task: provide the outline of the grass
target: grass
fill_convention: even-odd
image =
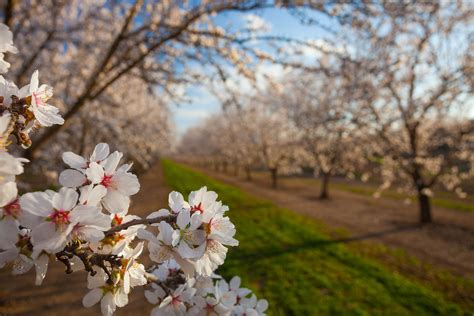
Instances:
[[[404,249],[388,247],[382,244],[364,241],[360,241],[347,244],[346,246],[352,251],[366,258],[369,258],[381,263],[391,271],[394,271],[403,275],[411,280],[416,280],[416,282],[433,289],[441,294],[448,300],[460,304],[466,310],[474,311],[474,281],[452,274],[451,272],[424,262],[410,255]]]
[[[441,197],[442,193],[436,193],[439,197],[431,198],[433,205],[440,207],[466,212],[474,212],[474,203],[471,201],[462,201],[454,199],[447,197]],[[364,187],[355,185],[340,183],[334,183],[329,186],[337,190],[345,191],[368,196],[372,196],[376,189],[371,187],[366,186]],[[388,190],[383,192],[381,196],[399,200],[403,200],[407,198],[407,195],[399,193],[393,190]],[[416,197],[411,197],[410,199],[413,203],[417,203]]]
[[[436,206],[450,209],[465,212],[474,212],[474,200],[470,197],[463,199],[458,198],[454,193],[449,192],[437,191],[431,200],[433,205]],[[363,183],[355,184],[357,183],[346,183],[332,179],[329,185],[329,191],[334,190],[343,191],[366,196],[372,196],[376,190],[376,186],[371,184]],[[393,189],[389,189],[382,192],[382,197],[399,200],[404,200],[409,197],[412,203],[417,203],[416,197],[410,197],[406,194],[400,193]],[[319,187],[320,183],[319,179],[313,179],[297,177],[288,177],[284,180],[295,183],[302,183],[313,186],[317,189]],[[259,176],[268,177],[269,175],[257,173]]]
[[[449,302],[439,293],[410,280],[374,261],[366,259],[347,249],[344,245],[334,242],[323,233],[323,227],[317,222],[276,206],[270,202],[253,197],[232,186],[225,185],[179,164],[165,160],[163,164],[166,182],[171,188],[187,193],[204,185],[218,193],[223,202],[231,208],[229,215],[237,227],[237,238],[240,242],[240,247],[230,250],[225,264],[218,272],[229,278],[235,275],[240,275],[245,285],[251,287],[259,296],[268,299],[270,304],[269,315],[461,315],[466,314],[459,305]]]

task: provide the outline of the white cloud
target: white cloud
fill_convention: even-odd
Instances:
[[[254,14],[247,14],[243,16],[246,28],[254,32],[263,33],[271,32],[272,28],[272,24],[268,21],[259,16],[258,16]]]

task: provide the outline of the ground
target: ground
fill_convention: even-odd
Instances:
[[[271,189],[269,175],[257,174],[251,182],[235,176],[205,169],[205,172],[220,180],[238,187],[257,196],[271,200],[278,205],[320,220],[333,227],[341,227],[350,232],[348,239],[361,240],[368,239],[381,241],[388,245],[403,248],[409,253],[425,261],[445,268],[458,274],[474,278],[474,220],[474,212],[462,212],[433,206],[434,223],[430,225],[418,226],[418,215],[416,203],[408,206],[398,199],[375,199],[369,196],[336,190],[330,191],[331,199],[322,201],[318,199],[318,187],[315,182],[296,178],[280,178],[278,190]]]
[[[242,275],[245,286],[250,286],[258,294],[268,299],[270,303],[270,315],[454,315],[474,310],[473,302],[474,282],[424,264],[417,259],[379,243],[354,241],[346,230],[344,238],[332,238],[329,234],[338,231],[321,220],[317,220],[275,203],[276,199],[271,200],[263,196],[263,192],[252,187],[247,191],[214,179],[181,165],[165,161],[165,179],[172,188],[185,193],[204,184],[218,193],[220,198],[231,208],[229,215],[237,227],[237,238],[240,242],[239,248],[231,249],[225,264],[217,271],[228,278],[236,274]],[[383,254],[389,260],[380,260]],[[427,273],[425,281],[425,275],[418,275],[422,271]]]
[[[166,197],[171,188],[187,191],[206,184],[216,187],[223,200],[237,210],[230,216],[237,224],[241,246],[231,251],[225,266],[220,272],[229,277],[234,274],[242,275],[244,282],[273,303],[271,314],[299,315],[306,314],[378,314],[389,311],[393,314],[460,314],[462,310],[474,310],[473,263],[474,213],[460,212],[438,208],[434,210],[436,224],[420,228],[415,224],[417,219],[415,207],[407,207],[399,201],[387,199],[375,200],[366,196],[340,191],[332,192],[332,200],[321,202],[316,199],[317,189],[304,182],[286,179],[281,182],[282,190],[270,189],[266,179],[261,177],[252,183],[233,177],[206,171],[214,177],[234,187],[225,186],[166,161],[166,184],[159,164],[140,178],[142,189],[133,200],[132,213],[142,215],[166,205]],[[0,315],[71,315],[99,314],[99,309],[84,309],[80,302],[86,291],[84,274],[63,275],[63,265],[52,263],[43,287],[34,287],[32,273],[19,277],[12,277],[5,271],[0,271]],[[119,311],[118,315],[147,314],[151,307],[143,299],[142,288],[134,291],[129,305]],[[270,202],[263,202],[254,199],[255,195]],[[408,262],[404,250],[411,256]],[[427,269],[424,262],[432,263]],[[241,188],[244,192],[236,191],[235,187]],[[387,246],[376,246],[380,242]]]

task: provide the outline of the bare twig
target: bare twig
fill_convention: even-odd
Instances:
[[[166,216],[162,216],[154,218],[146,219],[136,219],[117,226],[112,227],[111,229],[106,232],[105,231],[105,236],[109,236],[117,232],[128,229],[129,227],[139,225],[149,225],[163,221],[165,221],[169,223],[174,221],[175,220],[177,215],[168,215]]]

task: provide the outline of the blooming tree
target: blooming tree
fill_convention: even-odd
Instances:
[[[272,186],[276,189],[278,182],[278,175],[299,171],[302,154],[301,146],[299,146],[299,131],[288,118],[287,109],[270,105],[275,99],[265,94],[244,98],[250,103],[238,108],[226,109],[207,120],[194,129],[190,130],[183,138],[181,148],[185,158],[189,159],[188,146],[190,138],[197,146],[198,157],[206,153],[213,153],[214,160],[232,164],[239,168],[243,167],[249,179],[250,169],[256,166],[261,166],[270,172]]]
[[[379,19],[366,21],[364,28],[354,33],[352,53],[355,63],[350,67],[346,67],[342,75],[351,77],[353,99],[360,107],[359,124],[369,131],[377,160],[381,163],[380,172],[383,181],[380,191],[395,184],[408,194],[418,197],[421,223],[432,222],[430,198],[433,194],[433,189],[438,183],[462,198],[467,194],[462,190],[463,181],[473,176],[473,163],[472,144],[474,125],[466,116],[472,104],[472,84],[466,72],[472,33],[470,25],[472,14],[472,3],[457,2],[429,3],[422,4],[384,6],[377,8]]]
[[[240,169],[244,169],[247,180],[251,180],[251,169],[260,162],[259,152],[256,150],[257,142],[255,135],[255,121],[252,120],[253,116],[253,112],[246,109],[227,108],[223,111],[204,120],[200,125],[189,129],[184,135],[178,148],[179,155],[189,163],[196,164],[205,160],[209,166],[209,164],[219,165],[224,171],[228,170],[227,166],[234,166],[235,176]]]
[[[365,144],[361,135],[365,131],[354,124],[355,114],[350,108],[351,96],[347,92],[341,79],[336,76],[330,77],[321,73],[317,73],[302,71],[298,71],[292,74],[290,86],[286,93],[282,96],[283,100],[282,106],[287,109],[289,120],[293,121],[301,132],[300,141],[305,153],[303,163],[314,168],[315,173],[321,177],[321,188],[319,197],[326,200],[329,196],[328,184],[332,175],[345,175],[353,178],[356,172],[362,173],[362,179],[367,180],[368,174],[362,172],[366,163]],[[324,89],[329,85],[332,89]]]
[[[81,143],[83,133],[76,133],[77,128],[91,130],[102,124],[111,125],[110,121],[93,115],[98,109],[90,109],[100,106],[102,111],[115,112],[116,106],[122,107],[122,113],[142,106],[142,102],[106,102],[119,91],[116,87],[130,85],[124,91],[135,91],[137,77],[142,86],[154,91],[155,99],[168,99],[181,104],[183,86],[190,84],[201,84],[209,78],[220,77],[229,77],[236,72],[250,79],[255,76],[253,69],[260,61],[281,62],[280,51],[296,40],[282,36],[269,36],[267,23],[254,12],[268,8],[276,8],[290,11],[311,11],[333,17],[342,23],[351,24],[355,19],[366,14],[365,4],[338,3],[317,1],[309,3],[253,0],[205,1],[182,1],[138,0],[134,1],[78,0],[65,1],[45,0],[41,1],[4,1],[0,6],[0,15],[15,35],[15,41],[21,57],[12,63],[12,77],[17,84],[26,84],[33,69],[39,69],[44,79],[51,83],[60,99],[56,104],[61,110],[66,124],[54,126],[37,134],[35,141],[26,153],[31,160],[49,156],[50,150],[61,151],[55,144]],[[237,12],[243,18],[235,23],[220,23],[220,16]],[[94,143],[104,141],[111,143],[114,137],[100,130]],[[91,116],[101,123],[83,127],[80,118]],[[133,146],[128,146],[126,153],[138,158],[144,151],[132,152]],[[266,46],[266,53],[261,50],[262,45]],[[218,71],[214,65],[221,65]],[[86,138],[93,138],[90,132]]]
[[[154,307],[151,315],[199,315],[203,314],[234,315],[263,315],[268,305],[265,300],[257,300],[250,290],[241,287],[239,278],[235,277],[228,283],[213,272],[224,262],[229,247],[238,245],[235,235],[236,229],[227,215],[229,208],[220,202],[216,193],[203,188],[190,194],[187,200],[177,191],[169,194],[169,209],[160,209],[143,218],[128,214],[130,197],[140,190],[139,180],[130,170],[131,164],[120,164],[123,154],[117,151],[111,152],[109,145],[100,142],[87,158],[72,152],[65,152],[62,158],[69,167],[60,174],[59,181],[62,186],[57,192],[49,190],[18,195],[16,176],[22,173],[26,159],[13,157],[7,150],[15,138],[17,144],[26,147],[31,145],[30,133],[41,128],[64,123],[57,108],[47,103],[52,96],[52,87],[40,84],[37,70],[27,85],[19,89],[15,84],[1,77],[0,94],[0,268],[12,267],[12,274],[22,274],[34,267],[36,271],[36,284],[41,286],[51,260],[65,264],[67,274],[82,270],[88,271],[88,292],[83,299],[83,306],[88,307],[100,303],[102,315],[112,315],[116,309],[127,305],[129,292],[137,286],[148,286],[144,296]],[[7,52],[14,53],[12,34],[5,25],[0,25],[0,57]],[[154,265],[146,269],[139,259],[146,245]],[[5,72],[10,65],[0,58],[0,71]]]

